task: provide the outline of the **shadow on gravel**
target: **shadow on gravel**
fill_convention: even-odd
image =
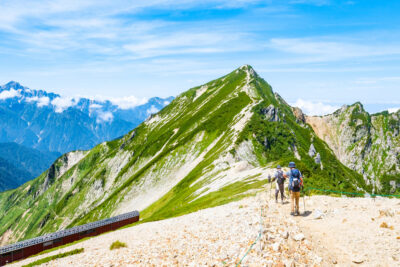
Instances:
[[[312,211],[306,211],[302,213],[299,215],[302,217],[307,217],[312,214]]]

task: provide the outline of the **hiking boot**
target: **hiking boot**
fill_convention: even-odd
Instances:
[[[300,214],[299,211],[296,211],[295,214],[297,216],[301,215]]]
[[[294,216],[294,212],[291,212],[290,215]]]

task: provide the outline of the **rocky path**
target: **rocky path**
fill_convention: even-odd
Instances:
[[[302,216],[294,217],[289,215],[290,204],[277,204],[269,199],[269,193],[264,192],[237,202],[162,221],[147,223],[109,233],[45,255],[19,262],[13,266],[19,266],[47,256],[80,248],[86,248],[84,253],[52,261],[46,266],[236,266],[260,234],[259,238],[242,262],[240,266],[350,266],[354,265],[369,266],[399,266],[400,230],[400,200],[379,199],[374,202],[370,199],[353,199],[316,196],[306,200],[306,208],[309,212]],[[109,250],[111,243],[117,240],[126,243],[128,248]],[[383,222],[387,224],[388,229],[379,227]]]
[[[340,266],[360,265],[367,266],[400,266],[400,199],[392,199],[378,198],[374,200],[369,198],[334,198],[323,196],[315,196],[310,199],[306,198],[307,209],[314,212],[304,219],[298,219],[298,224],[307,235],[319,254],[329,263],[333,263],[337,262]],[[316,215],[321,213],[321,217]]]

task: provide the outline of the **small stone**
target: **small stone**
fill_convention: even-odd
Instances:
[[[314,211],[314,215],[313,218],[316,219],[321,219],[325,216],[324,212],[321,212],[323,211],[317,209],[317,210]]]
[[[301,241],[305,239],[305,238],[304,234],[300,233],[295,235],[294,234],[293,239],[296,241]]]
[[[277,241],[277,243],[275,243],[272,245],[272,249],[276,252],[280,250],[280,245]]]
[[[359,256],[355,256],[352,260],[353,263],[360,264],[364,262],[364,259]]]
[[[322,262],[322,258],[318,256],[316,256],[314,257],[314,261],[316,264],[320,264]]]
[[[382,222],[380,226],[382,228],[389,228],[388,224],[386,222]]]
[[[332,264],[337,264],[337,260],[335,259],[333,259],[332,262]]]
[[[284,239],[288,239],[289,235],[289,233],[290,232],[286,231],[282,234],[282,236]]]

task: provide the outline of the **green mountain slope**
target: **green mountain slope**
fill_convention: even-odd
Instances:
[[[360,102],[350,106],[344,106],[333,114],[321,117],[308,117],[307,120],[320,138],[327,142],[341,162],[347,166],[363,175],[366,183],[374,187],[374,192],[378,192],[387,194],[392,193],[400,193],[400,112],[392,113],[384,112],[372,115],[365,111]]]
[[[369,190],[361,176],[340,163],[326,144],[317,137],[300,112],[291,108],[263,79],[258,76],[250,66],[246,65],[225,76],[198,87],[193,88],[180,95],[167,106],[121,139],[103,143],[86,152],[72,152],[63,156],[45,173],[15,190],[0,194],[0,213],[5,214],[0,220],[0,232],[3,244],[103,218],[135,209],[141,210],[141,219],[158,220],[229,202],[238,199],[261,189],[278,163],[286,165],[290,161],[295,160],[306,177],[308,185],[350,191]]]

